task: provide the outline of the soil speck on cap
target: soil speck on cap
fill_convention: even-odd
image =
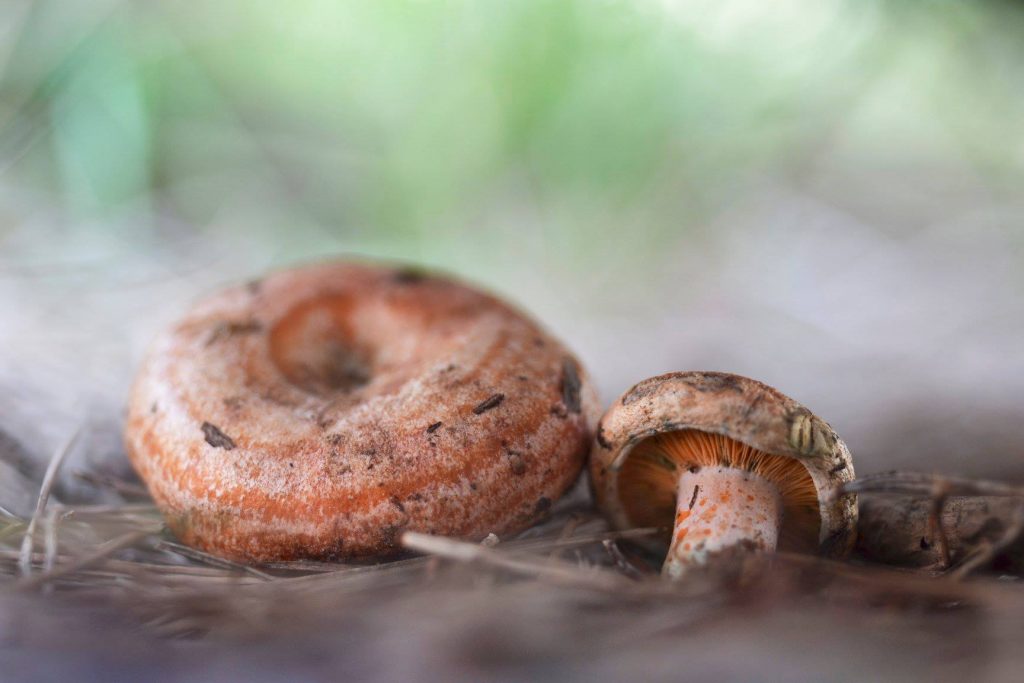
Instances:
[[[393,282],[400,284],[416,284],[422,282],[428,278],[428,273],[415,268],[409,267],[397,270],[393,276]]]
[[[527,467],[526,463],[522,455],[516,451],[509,451],[508,454],[509,463],[512,473],[518,476],[525,474]]]
[[[603,449],[608,450],[612,449],[611,443],[607,439],[604,434],[603,427],[603,423],[598,424],[596,439],[598,443]]]
[[[256,321],[221,321],[215,325],[206,341],[206,346],[209,346],[223,339],[237,335],[241,335],[254,334],[260,332],[263,328],[262,324]]]
[[[393,524],[385,526],[381,529],[381,536],[383,541],[383,545],[390,548],[395,548],[399,547],[399,538],[403,530],[404,530],[402,526]]]
[[[542,513],[547,511],[551,508],[552,502],[548,497],[542,495],[537,501],[534,510],[535,513]]]
[[[497,393],[492,395],[474,407],[472,411],[475,415],[479,415],[498,406],[504,401],[505,397],[504,393]]]
[[[201,427],[206,441],[210,446],[217,448],[222,448],[226,450],[233,450],[236,446],[234,441],[216,426],[208,422],[203,422]]]
[[[581,383],[575,361],[570,358],[564,358],[562,366],[561,387],[562,401],[568,410],[573,413],[579,414],[581,411]]]
[[[741,380],[733,375],[722,373],[702,373],[694,376],[689,384],[702,393],[728,390],[738,393],[743,393],[743,386]]]
[[[629,405],[654,393],[664,378],[660,376],[654,378],[650,378],[637,384],[624,395],[621,400],[622,405]]]
[[[426,431],[428,434],[432,434],[438,430],[442,426],[442,422],[439,421],[434,423],[427,427]]]

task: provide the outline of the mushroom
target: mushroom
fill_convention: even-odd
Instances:
[[[397,538],[406,530],[471,539],[518,533],[548,513],[552,505],[577,479],[583,467],[600,405],[588,374],[568,349],[531,319],[495,297],[451,279],[414,270],[353,262],[334,262],[283,270],[248,285],[229,288],[206,299],[157,339],[139,370],[129,402],[125,436],[128,454],[173,531],[184,542],[222,556],[247,561],[378,558],[399,552]]]
[[[854,543],[857,511],[854,495],[832,496],[839,484],[853,480],[854,471],[849,451],[830,426],[794,400],[757,381],[732,374],[712,372],[677,372],[646,379],[625,392],[599,421],[591,456],[590,470],[598,505],[616,527],[663,527],[673,529],[662,574],[675,578],[726,553],[784,550],[821,553],[835,558],[847,554]]]

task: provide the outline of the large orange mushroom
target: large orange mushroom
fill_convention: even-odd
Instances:
[[[396,552],[399,532],[409,530],[472,539],[515,533],[538,520],[577,478],[583,466],[599,406],[590,378],[574,356],[539,325],[497,298],[447,278],[406,269],[340,261],[281,271],[248,285],[229,288],[200,303],[155,342],[139,371],[130,399],[125,436],[129,456],[179,539],[217,554],[248,561],[380,557]]]

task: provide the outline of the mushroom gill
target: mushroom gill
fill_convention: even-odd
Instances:
[[[680,574],[685,566],[704,563],[708,553],[719,552],[733,545],[746,545],[762,550],[812,551],[817,545],[821,522],[817,489],[805,465],[794,458],[767,453],[725,436],[692,429],[659,433],[636,444],[619,474],[619,494],[624,508],[632,523],[639,526],[662,526],[673,530],[669,554],[664,571],[669,574]]]

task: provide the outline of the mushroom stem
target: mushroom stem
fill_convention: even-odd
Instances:
[[[774,551],[777,545],[783,510],[782,498],[776,486],[766,479],[745,470],[719,466],[701,468],[694,471],[685,470],[678,479],[676,516],[671,545],[662,570],[663,575],[673,578],[680,578],[689,567],[705,565],[711,557],[732,548],[742,548],[759,551]]]

